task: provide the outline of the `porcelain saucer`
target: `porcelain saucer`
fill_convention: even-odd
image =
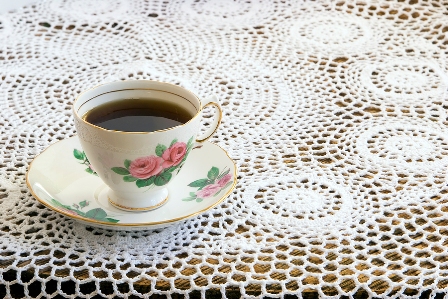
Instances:
[[[130,212],[118,209],[109,203],[107,193],[108,188],[90,167],[87,159],[82,150],[77,136],[54,143],[33,160],[28,170],[26,178],[28,187],[33,195],[38,201],[54,211],[87,225],[117,230],[143,230],[161,228],[191,218],[211,209],[223,201],[235,188],[237,176],[237,169],[235,163],[221,147],[209,142],[204,142],[196,146],[192,151],[182,170],[168,186],[169,193],[168,202],[157,209],[145,212]]]

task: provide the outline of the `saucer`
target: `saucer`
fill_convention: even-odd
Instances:
[[[235,163],[221,147],[209,142],[204,142],[196,145],[192,151],[182,170],[168,186],[169,193],[167,202],[158,209],[144,212],[129,212],[116,208],[109,202],[107,194],[109,189],[90,167],[87,159],[76,136],[54,143],[33,160],[28,170],[26,177],[28,188],[36,199],[41,203],[51,209],[72,219],[87,225],[116,230],[144,230],[161,228],[194,217],[211,209],[223,201],[235,188],[237,176],[237,169]]]

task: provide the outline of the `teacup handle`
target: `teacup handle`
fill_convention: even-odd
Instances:
[[[204,101],[201,112],[205,107],[210,106],[214,106],[217,110],[217,116],[216,114],[211,125],[204,133],[197,137],[196,142],[201,142],[205,141],[210,138],[217,129],[221,121],[222,117],[222,110],[220,105],[216,96],[212,96],[212,97]]]

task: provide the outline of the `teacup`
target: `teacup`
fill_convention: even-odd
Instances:
[[[108,193],[110,203],[118,208],[129,211],[146,211],[160,207],[167,201],[169,196],[167,187],[173,180],[188,158],[190,152],[195,145],[208,139],[216,130],[220,123],[222,115],[221,108],[215,96],[203,102],[191,92],[179,86],[163,82],[143,80],[121,81],[104,84],[84,92],[78,96],[73,105],[73,111],[76,129],[83,149],[93,169],[99,177],[110,189]],[[179,105],[191,114],[191,119],[180,125],[162,130],[150,132],[130,132],[111,130],[87,122],[84,118],[87,112],[106,103],[124,99],[156,99]],[[205,106],[214,106],[216,114],[209,128],[199,136],[201,125],[201,115]]]

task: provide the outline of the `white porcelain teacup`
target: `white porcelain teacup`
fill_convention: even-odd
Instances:
[[[143,80],[113,82],[101,85],[80,94],[73,104],[73,110],[76,129],[83,149],[94,170],[103,181],[110,189],[108,193],[110,203],[118,208],[130,211],[142,211],[151,210],[161,206],[167,201],[169,196],[167,187],[180,170],[187,159],[190,152],[196,143],[205,141],[215,132],[220,123],[222,115],[221,108],[215,97],[202,102],[198,97],[191,92],[177,85],[155,81]],[[191,119],[184,124],[158,131],[150,132],[129,132],[110,130],[89,123],[82,117],[90,110],[108,102],[126,99],[155,99],[179,104],[191,114]],[[209,128],[199,137],[202,109],[210,105],[215,106],[217,112]]]

